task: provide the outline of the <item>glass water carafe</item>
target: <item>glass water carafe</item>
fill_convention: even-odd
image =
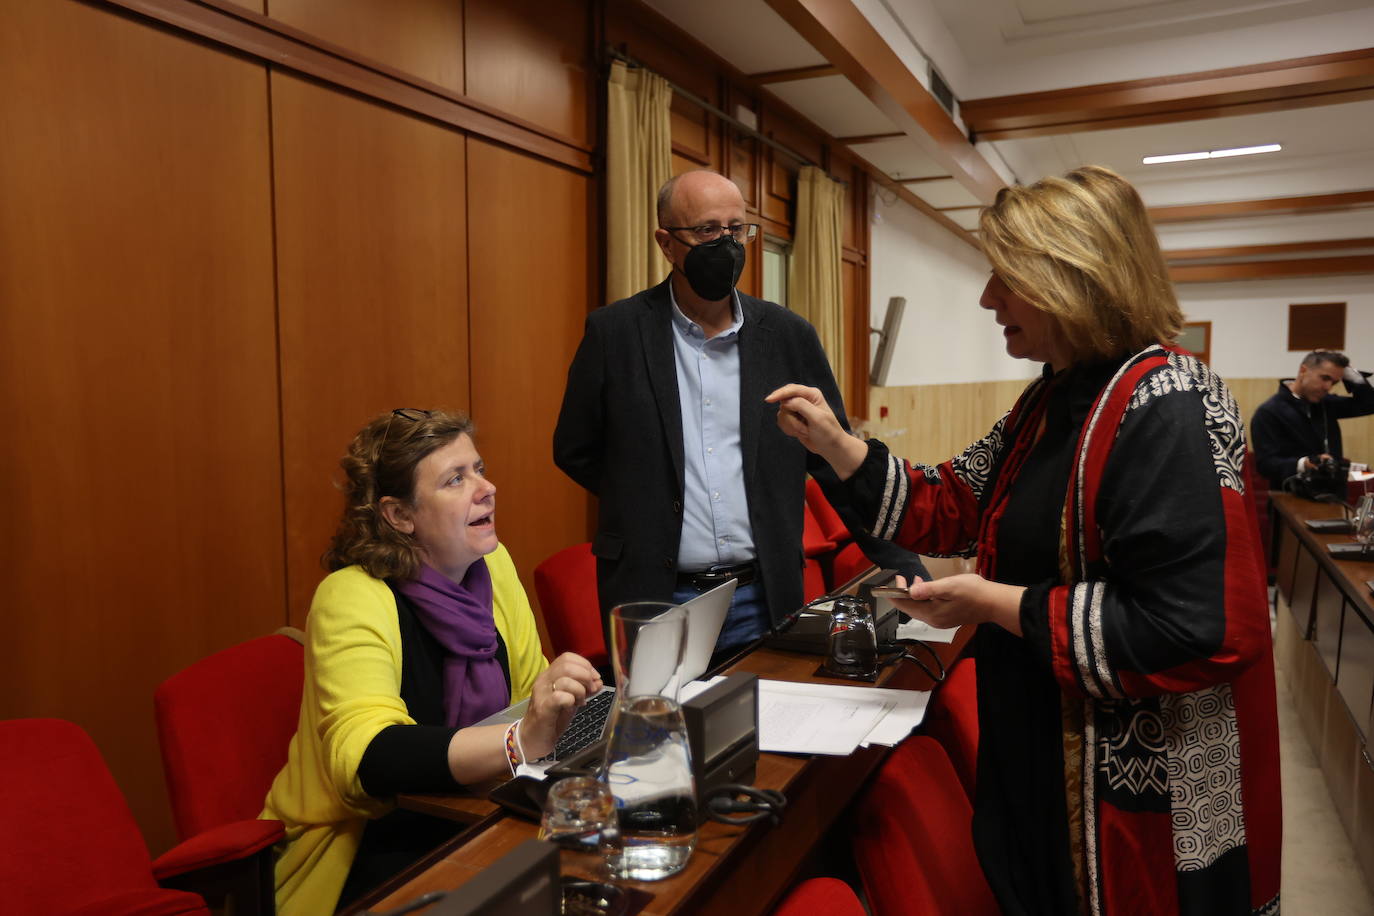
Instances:
[[[611,612],[611,652],[617,689],[601,776],[615,797],[622,847],[607,858],[612,876],[641,882],[666,878],[684,867],[694,847],[696,836],[696,799],[686,727],[677,699],[678,672],[685,642],[685,612],[679,606],[658,602],[638,602],[614,607]]]

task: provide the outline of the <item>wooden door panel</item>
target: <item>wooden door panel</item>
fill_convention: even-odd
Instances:
[[[566,382],[566,373],[580,339],[595,286],[591,271],[593,239],[587,228],[594,186],[585,176],[473,138],[468,155],[470,210],[475,231],[471,232],[472,401],[480,451],[498,488],[498,533],[510,550],[533,602],[532,568],[558,549],[587,540],[589,496],[552,464],[552,435]]]
[[[7,3],[0,37],[0,236],[0,398],[7,442],[0,459],[7,497],[0,543],[10,572],[5,604],[11,633],[0,649],[0,717],[53,716],[75,721],[93,735],[156,853],[173,841],[151,711],[152,691],[163,678],[209,653],[284,623],[281,503],[275,357],[266,76],[264,68],[88,4],[47,0]]]
[[[285,499],[291,620],[301,623],[322,573],[319,560],[337,523],[342,503],[334,482],[343,476],[338,463],[354,433],[373,415],[397,407],[466,409],[469,401],[464,138],[462,134],[287,75],[272,74],[275,152]]]

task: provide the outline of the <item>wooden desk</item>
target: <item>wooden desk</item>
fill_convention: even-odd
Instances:
[[[1365,582],[1374,576],[1374,562],[1334,559],[1325,545],[1352,542],[1352,535],[1315,533],[1305,524],[1308,519],[1340,518],[1341,507],[1303,500],[1289,494],[1273,493],[1270,500],[1275,516],[1274,532],[1279,611],[1275,639],[1275,653],[1287,676],[1304,731],[1317,757],[1340,816],[1368,881],[1374,882],[1374,769],[1367,744],[1374,733],[1374,598]]]
[[[765,820],[741,827],[708,822],[699,829],[697,847],[684,871],[658,883],[630,883],[654,896],[642,912],[645,916],[703,913],[757,914],[768,912],[800,873],[814,847],[836,822],[889,751],[885,747],[861,748],[848,757],[803,757],[766,753],[759,756],[755,785],[783,790],[789,801],[780,827]],[[427,891],[455,888],[538,831],[535,824],[495,812],[360,903],[360,907],[382,910],[401,905]],[[769,679],[848,684],[854,683],[814,676],[821,657],[760,648],[728,670],[747,671]],[[934,684],[909,661],[885,669],[877,685],[929,691]],[[952,662],[972,633],[966,626],[952,645],[935,646],[946,666]],[[442,797],[408,801],[408,807],[442,812],[447,807]],[[454,803],[465,812],[477,812],[474,798]],[[564,872],[576,874],[579,870],[566,862]]]

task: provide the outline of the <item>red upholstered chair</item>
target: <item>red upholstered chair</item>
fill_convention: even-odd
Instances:
[[[788,895],[771,916],[866,916],[865,910],[851,887],[837,878],[819,877],[800,882]]]
[[[182,844],[155,863],[155,872],[162,881],[189,864],[212,872],[216,884],[202,891],[212,898],[231,897],[235,913],[271,913],[275,911],[272,846],[285,836],[281,822],[257,819],[273,779],[287,761],[289,744],[298,724],[303,683],[303,649],[300,631],[286,628],[276,634],[254,639],[213,654],[164,681],[155,692],[154,703],[163,763],[174,819]]]
[[[810,601],[826,593],[833,583],[829,574],[831,560],[837,545],[825,535],[819,522],[807,503],[803,503],[804,523],[802,545],[805,559],[804,590],[804,601]]]
[[[596,575],[596,561],[588,542],[563,549],[544,560],[534,570],[535,590],[556,655],[569,650],[587,658],[595,667],[602,668],[610,665],[600,613]]]
[[[963,658],[956,662],[931,698],[922,725],[923,733],[936,739],[944,749],[969,799],[973,799],[976,786],[976,768],[979,730],[977,714],[976,665],[973,658]]]
[[[806,481],[805,500],[820,526],[822,535],[839,546],[852,540],[852,536],[836,511],[826,498],[820,486],[815,479],[808,477]]]
[[[895,749],[859,802],[853,819],[854,855],[873,916],[927,916],[931,914],[958,914],[962,916],[995,916],[1000,912],[975,855],[971,830],[972,808],[943,749],[933,738],[919,736],[908,739]]]
[[[0,909],[15,914],[145,914],[151,916],[211,913],[197,894],[160,887],[154,878],[149,852],[130,809],[93,741],[78,725],[55,719],[23,719],[0,722],[0,863]]]
[[[837,587],[846,583],[875,565],[862,551],[857,542],[850,542],[838,551],[832,562],[833,576],[833,586]]]

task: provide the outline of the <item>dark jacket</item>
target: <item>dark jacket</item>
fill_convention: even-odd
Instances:
[[[1363,373],[1364,384],[1348,385],[1349,397],[1330,394],[1316,404],[1295,397],[1287,386],[1287,380],[1280,381],[1278,391],[1256,409],[1251,422],[1251,435],[1258,469],[1274,489],[1280,489],[1284,481],[1297,473],[1297,459],[1325,453],[1339,459],[1344,456],[1339,419],[1374,414],[1374,388],[1369,383],[1369,373]]]
[[[671,301],[667,279],[658,286],[592,312],[586,322],[584,336],[570,368],[566,390],[553,441],[554,462],[575,481],[599,497],[599,518],[592,549],[597,559],[599,598],[603,614],[616,604],[634,600],[670,600],[675,587],[683,508],[684,450],[671,321]],[[740,436],[749,517],[760,576],[774,624],[802,604],[804,479],[808,469],[829,475],[828,466],[776,426],[777,408],[763,402],[768,392],[793,381],[819,388],[843,425],[848,423],[831,368],[810,323],[776,304],[739,294],[744,317],[738,340],[741,379]]]

